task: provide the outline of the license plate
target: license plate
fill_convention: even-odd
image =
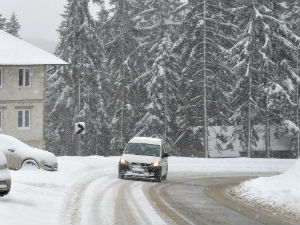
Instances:
[[[144,172],[144,169],[140,167],[132,167],[132,171],[135,172]]]
[[[7,185],[5,184],[0,184],[0,189],[6,189],[7,187]]]

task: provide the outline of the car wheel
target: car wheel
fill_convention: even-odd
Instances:
[[[22,164],[22,168],[34,168],[39,169],[39,165],[38,164],[35,160],[31,159],[28,159],[24,160]]]
[[[120,170],[119,168],[118,178],[120,179],[124,179],[125,175],[124,176],[125,172],[124,170]]]
[[[157,181],[158,183],[162,181],[162,179],[161,175],[157,175],[156,179],[156,183]]]
[[[166,173],[163,178],[163,180],[167,180],[167,173]]]
[[[156,182],[161,182],[162,178],[161,173],[161,169],[157,172],[156,176],[156,180],[155,178]]]
[[[165,176],[164,175],[164,180],[167,180],[168,168],[167,168]]]
[[[124,174],[120,173],[118,175],[119,180],[120,179],[124,179]]]
[[[0,197],[2,197],[8,194],[9,192],[10,191],[6,191],[4,192],[0,192]]]

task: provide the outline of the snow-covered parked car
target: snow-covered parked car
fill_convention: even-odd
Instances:
[[[168,154],[164,145],[163,140],[158,138],[142,137],[133,137],[129,142],[124,151],[119,163],[119,178],[123,179],[126,176],[153,178],[159,183],[162,179],[166,179],[168,170]]]
[[[17,139],[11,136],[0,134],[0,150],[6,155],[7,162],[9,169],[17,170],[23,167],[34,167],[39,168],[50,171],[57,171],[57,161],[56,157],[53,153],[43,150],[31,147]]]
[[[1,150],[0,152],[0,197],[1,197],[9,193],[11,185],[11,180],[10,173],[7,166],[7,160]]]

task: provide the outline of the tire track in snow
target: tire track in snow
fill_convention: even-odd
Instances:
[[[169,218],[176,224],[184,225],[191,224],[189,225],[193,225],[195,224],[186,217],[173,208],[162,196],[161,194],[162,190],[167,189],[169,189],[167,188],[173,184],[156,184],[158,185],[151,186],[149,189],[149,196],[151,200],[155,203],[159,211]]]
[[[130,200],[128,197],[130,191],[130,187],[131,185],[130,181],[124,181],[122,185],[121,185],[119,189],[118,194],[116,201],[117,203],[115,206],[115,220],[114,224],[121,225],[126,224],[130,224],[132,225],[137,224],[136,219],[131,209],[133,207],[128,205],[130,205]]]
[[[90,215],[90,218],[84,224],[100,224],[111,225],[111,224],[118,225],[135,225],[133,224],[142,225],[150,225],[148,224],[162,225],[166,224],[152,206],[148,199],[143,192],[143,186],[147,183],[139,181],[125,180],[113,179],[113,181],[105,183],[98,182],[90,186],[90,193],[96,193],[93,198],[92,211],[84,215]]]
[[[137,218],[140,218],[139,224],[143,224],[147,225],[150,224],[161,225],[165,225],[166,223],[160,216],[156,209],[152,206],[145,194],[143,190],[143,187],[148,183],[142,182],[136,182],[132,185],[131,192],[131,196],[132,200],[127,201],[132,204],[132,210],[134,210],[136,215],[137,215]]]
[[[104,183],[102,182],[96,182],[90,190],[90,193],[94,193],[93,196],[93,200],[90,209],[85,210],[85,216],[88,217],[84,220],[85,224],[89,225],[93,224],[97,225],[101,224],[106,225],[112,224],[114,223],[115,211],[115,207],[117,196],[117,191],[120,186],[121,186],[122,182],[123,181],[116,179],[118,178],[113,179],[109,178],[111,179]]]
[[[88,186],[96,180],[103,179],[103,178],[107,179],[107,177],[110,173],[103,174],[103,171],[95,171],[90,175],[86,175],[84,178],[80,178],[71,188],[67,193],[65,197],[64,205],[60,218],[60,222],[61,221],[63,225],[70,225],[81,224],[81,219],[82,215],[81,215],[84,192],[87,190]],[[96,176],[95,173],[99,173]]]

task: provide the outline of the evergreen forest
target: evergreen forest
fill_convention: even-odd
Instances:
[[[217,134],[218,138],[230,147],[230,143],[239,140],[247,157],[253,157],[253,148],[259,140],[264,139],[265,157],[272,157],[270,139],[271,127],[276,137],[283,137],[291,143],[292,157],[299,156],[299,59],[300,32],[299,10],[298,1],[294,0],[156,0],[109,0],[109,7],[101,0],[93,0],[99,7],[97,17],[91,15],[89,8],[90,0],[67,0],[62,21],[58,30],[60,38],[55,54],[70,64],[50,71],[47,78],[46,93],[46,149],[58,155],[117,155],[130,139],[135,136],[145,136],[163,138],[172,155],[186,156],[209,157],[209,148],[210,127],[219,126],[225,135]],[[79,136],[74,133],[74,124],[81,121],[85,122],[87,134]],[[258,135],[256,125],[264,126],[264,135]],[[226,130],[229,126],[234,129],[230,136],[226,136]]]

